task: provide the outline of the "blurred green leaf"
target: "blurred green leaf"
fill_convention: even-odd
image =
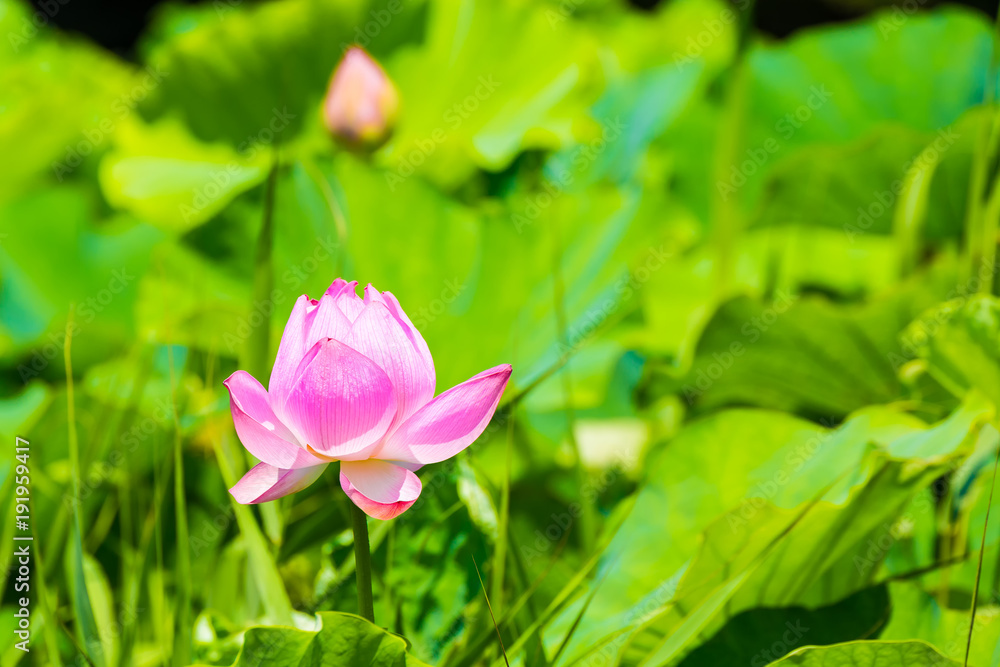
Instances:
[[[902,343],[908,352],[914,353],[926,360],[930,372],[939,382],[958,396],[974,387],[986,394],[995,405],[1000,405],[1000,301],[990,295],[955,299],[929,311],[911,325],[901,336]]]
[[[755,202],[765,175],[777,163],[805,146],[855,141],[873,134],[885,123],[929,133],[944,130],[970,108],[981,103],[985,88],[991,41],[990,27],[981,15],[959,8],[949,8],[938,12],[908,16],[901,22],[883,12],[849,27],[822,28],[803,32],[784,43],[759,45],[748,54],[751,77],[748,105],[754,111],[748,120],[744,142],[739,154],[741,163],[726,168],[727,185],[742,190],[741,178],[747,182],[747,202]],[[955,49],[926,48],[928,44],[954,43]]]
[[[68,186],[33,191],[0,207],[0,229],[18,230],[0,241],[0,295],[0,348],[8,360],[17,359],[17,375],[22,383],[40,375],[49,376],[61,365],[56,361],[62,346],[62,329],[71,303],[77,303],[75,359],[81,368],[116,351],[134,334],[131,312],[137,297],[139,281],[149,266],[151,248],[161,239],[161,233],[128,217],[100,219],[94,191],[83,186]],[[23,220],[32,220],[30,225],[20,224]]]
[[[302,667],[370,665],[374,667],[426,667],[425,663],[420,662],[406,652],[407,645],[404,640],[354,615],[332,612],[322,612],[316,615],[320,628],[315,631],[307,631],[286,627],[255,627],[247,631],[242,649],[233,667],[248,667],[265,664],[275,667]]]
[[[55,35],[47,25],[49,17],[38,27],[36,13],[41,11],[26,3],[4,0],[0,5],[0,22],[6,43],[0,54],[0,142],[7,156],[18,156],[0,164],[0,202],[22,194],[27,187],[36,183],[62,183],[79,175],[81,165],[92,156],[107,149],[109,137],[118,123],[132,112],[138,102],[132,95],[145,94],[143,84],[144,72],[138,72],[122,61],[79,39]]]
[[[555,149],[570,144],[587,123],[582,111],[596,96],[597,42],[571,22],[556,21],[544,7],[530,3],[439,0],[430,7],[424,45],[403,50],[388,64],[390,74],[398,82],[403,104],[397,135],[385,150],[393,182],[400,182],[416,169],[449,190],[455,187],[479,168],[495,171],[506,168],[518,152],[531,149]]]
[[[753,404],[806,414],[841,416],[867,404],[887,402],[897,397],[901,391],[888,355],[893,349],[884,344],[892,339],[892,330],[884,332],[874,328],[887,320],[899,330],[904,324],[887,318],[885,311],[851,314],[818,299],[798,299],[786,292],[780,292],[770,304],[764,304],[745,298],[733,300],[722,306],[708,325],[699,343],[694,364],[681,390],[686,399],[700,407],[739,404]]]
[[[200,140],[208,142],[224,141],[241,150],[254,143],[271,143],[276,115],[287,117],[282,137],[294,136],[318,114],[318,102],[346,44],[355,38],[355,28],[364,26],[368,4],[360,0],[293,0],[285,2],[254,4],[222,0],[192,8],[176,5],[161,11],[143,50],[148,64],[168,73],[144,109],[153,116],[177,114]]]
[[[255,145],[247,146],[242,154],[222,145],[205,145],[195,141],[179,123],[165,121],[153,126],[130,122],[123,124],[116,136],[115,149],[102,160],[100,171],[100,181],[105,196],[112,205],[128,210],[139,218],[171,232],[184,232],[205,222],[227,206],[240,193],[257,185],[266,178],[268,159],[267,148]]]

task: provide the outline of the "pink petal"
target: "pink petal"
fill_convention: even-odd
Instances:
[[[418,498],[422,488],[419,478],[411,471],[384,461],[341,461],[340,481],[343,489],[355,504],[373,518],[385,520],[394,518],[410,507]]]
[[[294,383],[296,370],[302,358],[309,349],[305,342],[319,303],[302,294],[296,301],[284,330],[268,385],[268,391],[272,406],[280,411]]]
[[[400,423],[429,401],[434,395],[434,379],[403,329],[384,304],[377,301],[369,301],[366,290],[366,307],[355,321],[346,342],[351,347],[375,362],[385,371],[393,385],[397,407],[396,416],[393,425]]]
[[[376,455],[379,459],[390,461],[403,461],[422,465],[442,461],[453,456],[471,444],[485,429],[496,409],[511,374],[511,365],[504,364],[483,372],[448,390],[432,400],[414,414],[389,436]]]
[[[337,305],[335,296],[328,293],[322,296],[317,309],[312,319],[312,323],[308,333],[305,338],[307,350],[320,341],[329,338],[344,342],[347,338],[352,326],[351,321],[340,309]]]
[[[307,487],[320,477],[327,464],[289,470],[283,469],[261,462],[247,472],[229,491],[240,504],[253,504],[267,502],[301,490]]]
[[[232,417],[239,439],[250,453],[262,461],[280,468],[291,469],[317,465],[323,462],[310,454],[301,446],[296,438],[274,413],[270,406],[268,394],[259,383],[246,371],[237,371],[224,382],[229,392]]]
[[[330,460],[367,458],[367,454],[382,438],[395,416],[396,406],[392,384],[385,372],[373,361],[339,341],[328,339],[316,344],[303,359],[298,372],[299,376],[284,407],[286,423],[312,453]]]
[[[435,369],[433,359],[425,340],[402,309],[398,301],[394,295],[388,291],[382,293],[381,296],[388,309],[400,324],[404,330],[426,365],[432,378],[435,377]],[[368,295],[368,291],[366,287],[366,299]]]
[[[342,291],[350,285],[353,285],[352,290],[357,284],[356,280],[351,283],[338,276],[333,282],[330,287],[326,290],[325,294],[336,296]]]
[[[374,303],[379,303],[385,305],[387,304],[382,294],[370,283],[368,283],[365,288],[363,294],[363,301],[366,307]]]
[[[345,284],[341,290],[335,295],[333,295],[337,306],[352,323],[364,309],[364,302],[357,295],[355,289],[357,285],[357,281],[352,281]]]

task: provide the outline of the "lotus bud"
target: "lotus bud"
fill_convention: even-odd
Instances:
[[[351,150],[370,151],[377,149],[387,141],[393,130],[399,105],[399,97],[396,88],[379,64],[360,47],[352,47],[347,51],[335,70],[323,106],[323,117],[326,127],[337,140]]]

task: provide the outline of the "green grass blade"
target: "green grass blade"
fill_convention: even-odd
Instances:
[[[73,496],[72,512],[73,516],[70,573],[72,599],[77,628],[84,646],[89,653],[93,652],[93,647],[99,647],[101,642],[88,593],[84,568],[84,560],[82,539],[80,454],[75,419],[74,386],[71,355],[71,349],[73,326],[73,311],[71,308],[66,327],[64,349],[64,359],[66,380],[68,437]],[[101,655],[89,656],[96,666],[101,667],[105,664]]]
[[[970,653],[975,623],[977,607],[986,543],[990,512],[992,506],[998,467],[1000,467],[1000,448],[998,448],[990,488],[979,555],[971,604],[970,621],[965,654],[963,665],[968,667]]]
[[[282,580],[268,546],[268,543],[249,507],[238,503],[230,497],[231,504],[247,549],[248,559],[260,591],[265,609],[271,621],[277,624],[292,625],[292,606]],[[232,466],[223,449],[224,445],[216,440],[215,446],[216,454],[224,480],[228,487],[232,487],[238,480]]]
[[[175,637],[173,651],[173,664],[182,667],[191,663],[192,637],[191,592],[191,571],[189,533],[184,478],[183,447],[180,425],[176,404],[173,348],[168,346],[168,353],[171,394],[171,405],[174,439],[173,447],[174,459],[174,490],[176,533],[176,556],[177,560],[176,577],[177,598],[176,602]]]

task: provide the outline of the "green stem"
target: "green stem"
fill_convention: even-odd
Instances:
[[[274,288],[273,266],[272,262],[274,229],[273,223],[276,183],[281,160],[275,144],[272,163],[265,186],[262,223],[255,256],[251,313],[265,304],[272,304]],[[270,353],[271,338],[270,333],[270,317],[266,317],[264,322],[252,330],[247,342],[245,367],[255,378],[268,378],[274,360]],[[273,545],[278,546],[282,540],[283,528],[279,502],[259,504],[259,511],[266,535]],[[256,465],[257,461],[247,451],[245,455],[249,467]]]
[[[191,663],[192,637],[191,602],[191,571],[189,526],[186,505],[183,453],[183,445],[180,422],[176,404],[173,347],[167,346],[174,443],[174,489],[177,561],[177,615],[173,659],[173,664],[180,667]]]
[[[359,609],[359,614],[374,624],[374,610],[372,589],[371,560],[367,522],[367,515],[352,502],[351,506],[352,524],[354,536],[355,564]]]

